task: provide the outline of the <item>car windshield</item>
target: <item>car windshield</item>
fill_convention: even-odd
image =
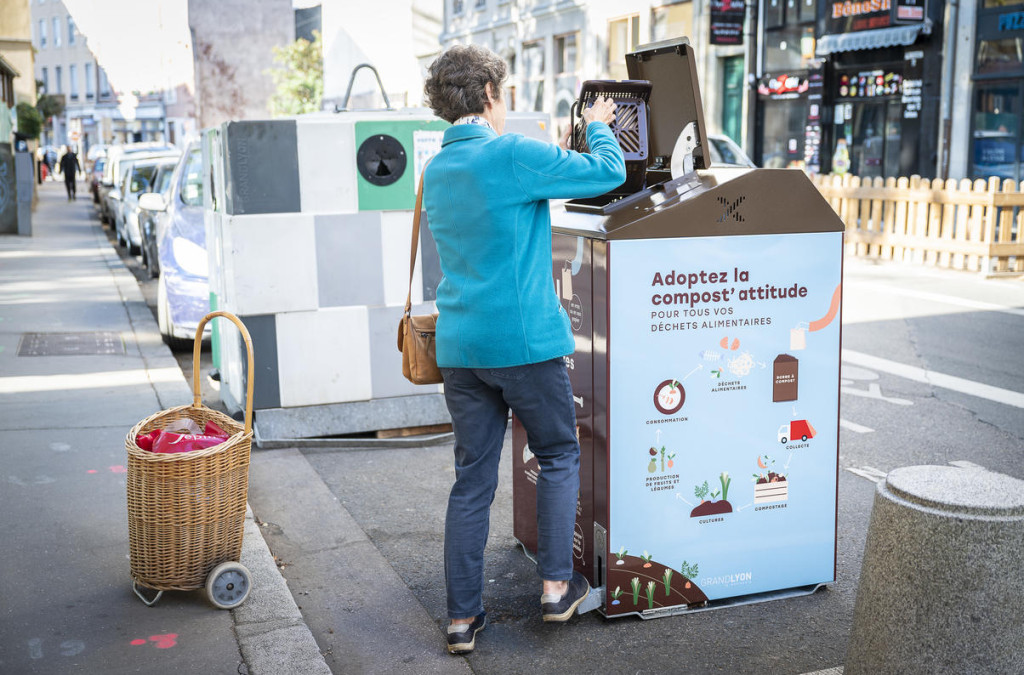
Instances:
[[[130,187],[130,192],[134,194],[151,191],[153,183],[158,167],[157,165],[141,165],[133,168],[132,173]]]
[[[191,151],[187,158],[182,177],[181,192],[181,199],[187,206],[203,206],[203,191],[202,158],[201,150],[197,148]]]
[[[169,189],[175,166],[174,164],[161,165],[152,191],[166,195]]]
[[[728,144],[717,139],[711,139],[711,143],[719,156],[721,162],[731,164],[743,164],[746,163],[737,157]]]

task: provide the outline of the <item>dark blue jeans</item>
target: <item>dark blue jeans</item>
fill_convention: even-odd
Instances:
[[[541,469],[537,484],[538,541],[537,570],[543,580],[569,580],[573,574],[572,545],[579,485],[579,454],[574,403],[564,360],[560,358],[540,363],[504,368],[487,369],[441,368],[447,406],[453,420],[456,480],[450,493],[445,526],[445,572],[449,619],[468,618],[483,613],[484,552],[489,530],[489,514],[498,482],[498,468],[510,408],[525,427],[530,449],[537,458]]]

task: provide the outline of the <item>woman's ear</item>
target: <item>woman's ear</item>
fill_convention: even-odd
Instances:
[[[487,82],[485,85],[485,93],[488,99],[488,103],[492,105],[498,102],[498,98],[495,94],[494,88],[491,82]]]

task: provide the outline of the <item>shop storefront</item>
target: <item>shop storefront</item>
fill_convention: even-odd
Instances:
[[[972,131],[969,174],[972,178],[987,178],[992,176],[1019,181],[1024,179],[1024,140],[1022,128],[1024,117],[1024,2],[1009,0],[980,0],[978,8],[976,47],[974,63],[972,105]]]
[[[757,133],[754,161],[757,165],[766,168],[804,168],[812,172],[820,172],[819,159],[822,77],[819,60],[815,57],[815,23],[817,8],[815,0],[767,0],[761,4],[763,32],[761,41],[763,74],[758,82]]]
[[[823,101],[826,112],[826,123],[822,125],[822,172],[849,173],[863,177],[934,176],[937,150],[942,37],[940,33],[942,5],[936,1],[925,4],[924,0],[871,0],[856,2],[832,0],[821,6],[816,55],[824,59]]]

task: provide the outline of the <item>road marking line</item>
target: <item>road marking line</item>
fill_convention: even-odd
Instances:
[[[855,284],[859,287],[884,288],[887,294],[920,299],[937,303],[958,306],[986,311],[993,311],[1006,313],[1019,316],[1024,316],[1024,310],[1003,305],[940,294],[901,288],[896,288],[891,285],[873,282]]]
[[[843,361],[930,385],[947,389],[1019,408],[1024,408],[1024,393],[1017,392],[933,371],[923,369],[851,350],[843,349],[840,354]]]
[[[857,433],[870,433],[874,431],[873,429],[867,427],[841,418],[839,421],[839,426],[841,427]]]
[[[985,469],[985,467],[969,461],[963,460],[955,460],[947,463],[953,466],[960,468]]]
[[[886,473],[872,467],[853,468],[849,467],[846,470],[871,481],[877,483],[885,479]]]

